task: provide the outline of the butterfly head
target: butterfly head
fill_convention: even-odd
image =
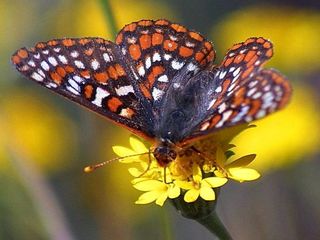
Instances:
[[[153,154],[157,161],[160,166],[164,167],[168,165],[171,162],[176,159],[177,155],[177,153],[175,149],[174,144],[167,140],[162,139],[158,145],[155,148],[153,152]]]

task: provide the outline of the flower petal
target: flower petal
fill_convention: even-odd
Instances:
[[[229,164],[226,165],[227,168],[234,168],[246,166],[250,164],[255,158],[256,156],[256,154],[250,154],[245,156],[244,156],[237,159],[233,161]]]
[[[213,189],[209,187],[201,187],[200,192],[200,197],[205,200],[210,201],[215,200],[215,193]]]
[[[151,191],[149,192],[143,193],[138,199],[135,203],[138,204],[147,204],[152,202],[156,200],[159,196],[159,192],[155,191]]]
[[[199,190],[195,189],[191,189],[187,191],[184,196],[184,201],[189,203],[192,202],[196,201],[198,199],[199,195]]]
[[[135,152],[138,153],[144,153],[149,151],[147,147],[145,146],[143,142],[138,139],[138,138],[131,136],[129,139],[130,145]]]
[[[164,203],[168,197],[167,193],[164,193],[160,195],[157,199],[155,203],[160,206],[163,206]]]
[[[198,165],[194,164],[193,167],[193,178],[194,182],[198,182],[197,183],[201,182],[202,178],[202,173],[200,167]]]
[[[256,171],[256,170],[249,168],[232,168],[228,169],[229,172],[235,180],[237,180],[241,182],[244,181],[250,181],[258,179],[260,176],[259,172]]]
[[[128,170],[130,174],[134,177],[138,177],[141,176],[141,175],[143,172],[137,168],[129,168]]]
[[[228,180],[227,178],[221,177],[209,177],[202,180],[206,182],[213,188],[219,187],[225,184]]]
[[[133,187],[141,191],[148,191],[157,190],[166,189],[166,184],[160,181],[156,180],[145,180],[147,181],[142,181],[135,184],[134,185]]]
[[[187,189],[193,189],[194,187],[193,183],[188,181],[177,180],[173,182],[179,187],[183,189],[189,190]]]
[[[178,197],[180,195],[180,191],[181,192],[179,187],[174,185],[171,185],[168,190],[167,193],[168,191],[168,197],[171,199]]]

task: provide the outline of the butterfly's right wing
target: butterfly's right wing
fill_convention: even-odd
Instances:
[[[114,122],[127,128],[136,134],[148,139],[153,138],[152,129],[152,115],[150,107],[146,101],[143,101],[140,91],[135,88],[135,83],[133,74],[116,44],[100,38],[65,38],[38,43],[35,47],[30,49],[22,48],[12,55],[12,62],[18,71],[28,78],[53,91],[85,107],[106,117]]]

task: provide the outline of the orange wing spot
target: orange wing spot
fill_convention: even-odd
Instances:
[[[233,100],[233,104],[237,106],[238,106],[243,103],[244,98],[246,90],[244,87],[241,87],[235,94],[235,96]]]
[[[191,32],[193,31],[189,32],[189,36],[194,39],[198,41],[203,41],[204,38],[198,33],[196,32]]]
[[[21,60],[19,56],[15,55],[13,56],[12,56],[11,60],[14,64],[18,64]]]
[[[230,50],[235,50],[239,48],[239,47],[243,45],[240,43],[237,44],[233,45]]]
[[[224,61],[223,66],[227,67],[228,66],[233,62],[235,57],[230,57],[232,58],[228,58]]]
[[[200,52],[198,52],[195,54],[195,58],[197,62],[201,62],[204,58],[205,57],[204,53]]]
[[[147,99],[152,99],[151,93],[150,92],[144,84],[140,84],[139,86],[142,93]]]
[[[206,49],[210,51],[213,47],[211,43],[207,41],[204,43],[204,45],[206,48]]]
[[[254,38],[250,38],[246,40],[244,44],[247,45],[256,41],[256,39]],[[240,43],[239,45],[241,45]]]
[[[162,25],[160,26],[169,25],[169,22],[166,20],[159,20],[154,23],[157,25]]]
[[[242,75],[242,79],[246,78],[251,72],[252,74],[253,69],[254,71],[254,66],[251,66],[245,70]]]
[[[137,24],[136,23],[132,23],[128,25],[123,28],[124,31],[128,31],[131,32],[135,31],[135,30],[137,26]]]
[[[261,38],[259,38],[255,41],[258,43],[262,43],[260,44],[265,43],[265,39],[264,39],[260,37]]]
[[[20,49],[17,53],[17,55],[21,58],[27,58],[28,56],[28,52],[24,49]]]
[[[130,55],[132,59],[137,60],[139,59],[141,55],[141,51],[140,48],[138,44],[132,44],[131,46],[130,44],[129,51]]]
[[[118,74],[116,68],[114,66],[110,66],[107,71],[108,71],[108,73],[111,79],[116,80],[118,79]]]
[[[37,43],[36,45],[36,49],[37,48],[43,49],[45,46],[45,44],[40,42],[41,43]]]
[[[272,48],[271,47],[266,53],[266,56],[270,58],[271,56],[272,58],[273,52]]]
[[[123,105],[122,101],[119,100],[121,99],[114,97],[112,97],[112,98],[108,100],[107,105],[108,105],[108,109],[113,112],[116,112],[121,105]]]
[[[210,124],[210,128],[216,125],[221,119],[222,118],[221,115],[216,115],[211,119]]]
[[[75,45],[75,41],[71,39],[63,39],[62,42],[64,46],[69,47]]]
[[[247,62],[251,60],[253,56],[257,55],[256,54],[256,51],[251,50],[249,51],[248,52],[245,57],[244,60]]]
[[[62,78],[66,76],[67,72],[66,71],[63,67],[58,66],[56,69],[56,71]]]
[[[177,43],[171,40],[165,40],[163,44],[165,50],[170,51],[175,51],[173,50],[177,49],[178,45]]]
[[[94,50],[93,48],[88,48],[90,49],[86,49],[84,52],[87,56],[91,56],[93,54]]]
[[[193,53],[193,49],[183,46],[182,45],[179,49],[179,54],[184,57],[188,57],[192,55]]]
[[[71,73],[75,71],[75,69],[71,66],[67,65],[65,68],[65,69],[67,73]]]
[[[263,44],[263,47],[269,49],[267,48],[272,48],[272,46],[271,42],[267,41]]]
[[[212,61],[213,60],[215,56],[215,52],[213,51],[212,50],[206,58],[208,62]]]
[[[81,40],[80,38],[78,42],[82,45],[84,45],[88,43],[89,41],[89,39],[85,38],[81,38]]]
[[[96,42],[101,44],[105,42],[105,40],[100,38],[96,38],[95,40]]]
[[[123,40],[123,34],[121,33],[119,33],[116,38],[116,42],[117,44],[121,44]]]
[[[51,72],[50,75],[52,79],[56,84],[60,85],[62,81],[62,77],[56,72]]]
[[[230,80],[229,78],[225,80],[222,84],[222,93],[225,93],[229,87],[231,82],[231,78]]]
[[[52,40],[48,42],[48,45],[53,46],[57,45],[59,43],[55,40]]]
[[[120,64],[115,64],[115,68],[117,72],[118,76],[125,76],[126,74],[125,70],[123,68]]]
[[[91,98],[93,93],[93,89],[94,89],[92,85],[86,85],[84,88],[84,94],[87,99],[90,99]]]
[[[243,54],[239,54],[241,55],[237,55],[234,60],[234,63],[238,64],[244,59],[245,55]]]
[[[177,24],[171,24],[171,26],[175,31],[180,32],[187,32],[187,30],[184,26]]]
[[[257,61],[258,57],[257,55],[254,55],[253,59],[252,57],[251,59],[247,64],[248,67],[252,65]]]
[[[153,22],[150,20],[142,20],[138,22],[138,25],[143,26],[149,26],[153,25]]]
[[[109,77],[107,73],[105,72],[98,72],[100,73],[96,73],[94,74],[94,78],[95,78],[97,82],[102,83],[106,83]]]
[[[252,116],[255,115],[260,108],[261,104],[261,101],[259,100],[254,100],[251,102],[251,106],[249,111],[248,114],[248,115]]]
[[[90,73],[89,70],[84,70],[80,72],[80,75],[85,78],[89,78],[90,77]]]
[[[152,44],[153,46],[162,44],[163,40],[163,35],[159,33],[154,33],[152,36]]]
[[[157,76],[158,76],[164,72],[165,71],[164,67],[160,66],[156,66],[154,67],[153,67],[151,72],[148,76],[148,80],[150,88],[151,88],[151,87],[153,84]]]
[[[151,47],[151,36],[146,34],[142,35],[139,39],[141,48],[143,49],[147,49]]]

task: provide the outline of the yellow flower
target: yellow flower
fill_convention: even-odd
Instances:
[[[199,196],[205,200],[210,201],[215,200],[216,198],[213,188],[221,187],[223,185],[227,182],[227,178],[223,177],[211,177],[203,178],[202,176],[202,172],[199,166],[194,165],[193,170],[193,172],[192,181],[183,181],[177,180],[176,179],[175,184],[181,188],[187,190],[184,196],[184,201],[189,203],[197,200]]]
[[[157,180],[149,179],[147,180],[143,179],[143,180],[136,182],[133,186],[137,189],[141,191],[146,191],[146,193],[143,193],[135,203],[138,204],[146,204],[150,203],[154,201],[158,205],[163,206],[163,205],[167,198],[172,198],[170,199],[177,198],[180,194],[180,188],[174,184],[172,183],[167,184],[161,181]]]
[[[218,133],[207,139],[199,141],[194,145],[207,157],[200,156],[197,152],[187,149],[165,168],[160,166],[150,151],[148,146],[135,137],[130,137],[129,141],[131,148],[120,146],[114,146],[113,149],[116,154],[122,158],[127,157],[119,161],[122,163],[137,165],[128,169],[130,174],[134,177],[132,184],[135,189],[144,192],[135,203],[138,204],[146,204],[154,202],[158,205],[162,206],[168,198],[173,199],[182,195],[185,202],[189,203],[195,201],[200,197],[207,201],[214,201],[216,197],[214,189],[222,186],[230,179],[234,179],[238,181],[247,181],[256,179],[260,176],[255,170],[244,167],[254,159],[255,155],[249,155],[238,159],[228,164],[225,153],[235,145],[228,143],[235,133],[248,128],[248,126],[238,126],[234,129],[228,129],[224,134]]]
[[[221,177],[225,177],[236,180],[240,182],[256,180],[260,177],[260,175],[256,170],[249,168],[245,167],[248,165],[255,159],[256,155],[254,154],[247,155],[237,159],[228,163],[226,156],[221,147],[218,147],[216,153],[217,164],[221,167],[214,171],[215,175]]]

